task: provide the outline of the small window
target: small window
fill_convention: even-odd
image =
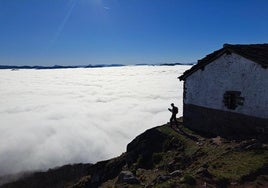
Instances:
[[[244,102],[244,97],[241,97],[241,92],[239,91],[226,91],[223,96],[223,101],[225,106],[229,109],[235,110],[238,106],[239,105],[241,105],[242,106]]]

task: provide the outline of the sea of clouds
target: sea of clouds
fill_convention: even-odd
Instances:
[[[13,71],[9,70],[0,70],[0,175],[16,173],[23,171],[44,170],[69,163],[91,163],[117,156],[126,150],[126,145],[139,134],[152,127],[166,123],[170,117],[170,113],[167,109],[173,101],[179,108],[179,115],[182,115],[182,106],[183,84],[176,78],[191,66],[126,66],[120,67],[85,69],[26,70]]]

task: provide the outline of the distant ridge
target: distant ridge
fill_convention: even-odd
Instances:
[[[14,70],[23,69],[60,69],[77,68],[94,68],[111,67],[119,67],[126,66],[128,65],[120,64],[98,64],[94,65],[88,64],[90,65],[86,65],[68,66],[57,65],[51,66],[24,66],[6,65],[0,65],[0,69],[10,69]],[[167,66],[184,65],[192,65],[196,63],[163,63],[161,64],[136,64],[133,66]]]
[[[184,65],[193,65],[197,63],[166,63],[152,64],[140,63],[142,64],[135,64],[135,66],[169,66]]]
[[[102,64],[94,65],[88,64],[90,65],[86,65],[70,66],[63,66],[59,65],[49,66],[20,66],[4,65],[0,65],[0,69],[14,69],[12,70],[21,69],[59,69],[76,68],[92,68],[109,67],[113,67],[126,66],[122,64]]]
[[[193,65],[196,63],[162,63],[164,64],[159,64],[159,66],[169,66],[182,65]]]
[[[135,66],[168,66],[183,65],[193,65],[197,63],[164,63],[152,64],[142,63],[138,63],[140,64],[135,64]]]

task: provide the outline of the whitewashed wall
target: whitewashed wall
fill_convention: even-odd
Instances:
[[[247,115],[263,118],[268,118],[268,69],[264,69],[258,64],[236,54],[232,53],[231,55],[224,54],[213,62],[207,65],[204,70],[198,70],[187,78],[185,84],[186,88],[186,97],[184,100],[185,104],[192,104],[209,108],[235,112]],[[241,96],[245,98],[244,104],[243,106],[239,106],[234,110],[230,110],[225,107],[223,101],[223,94],[227,91],[241,91]]]

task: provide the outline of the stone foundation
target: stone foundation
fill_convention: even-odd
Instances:
[[[256,138],[260,138],[267,141],[268,139],[268,119],[258,118],[231,112],[212,109],[194,105],[188,104],[184,104],[184,112],[183,116],[184,125],[189,128],[206,134],[210,136],[220,136],[228,138],[237,139]]]

